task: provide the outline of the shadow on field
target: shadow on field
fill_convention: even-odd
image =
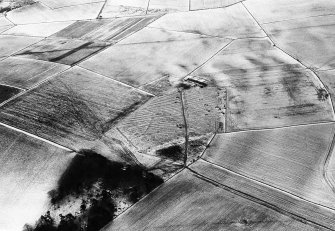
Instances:
[[[12,87],[4,86],[5,85],[0,85],[0,103],[1,103],[9,99],[19,93],[20,93],[20,90],[16,88]]]
[[[132,203],[136,202],[163,182],[161,178],[149,172],[141,166],[133,166],[111,161],[105,157],[89,150],[81,150],[73,159],[68,167],[59,179],[57,188],[49,192],[50,202],[54,207],[59,208],[66,205],[68,201],[81,199],[80,212],[75,214],[59,215],[60,219],[55,219],[49,211],[38,220],[34,226],[26,225],[24,231],[97,231],[114,219],[117,208],[117,198],[124,198]]]

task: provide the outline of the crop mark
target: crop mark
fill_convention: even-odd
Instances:
[[[326,86],[321,79],[317,74],[313,68],[309,67],[304,64],[298,59],[294,57],[294,56],[287,52],[283,49],[276,45],[275,43],[266,31],[245,5],[242,1],[241,3],[244,7],[246,10],[258,25],[261,29],[267,36],[274,46],[280,50],[282,52],[290,57],[296,61],[308,70],[310,70],[319,82],[320,82],[323,89],[326,89],[329,96],[331,95],[329,91]],[[330,105],[331,103],[333,117],[335,117],[335,114],[334,105],[331,98],[333,97],[329,97]]]
[[[128,142],[136,149],[139,149],[130,141],[132,140],[128,139],[128,137],[124,135],[122,131],[117,127],[116,126],[116,130],[120,133],[122,137],[124,137],[127,141]]]
[[[236,40],[234,39],[233,39],[230,41],[221,48],[210,57],[204,62],[200,65],[198,66],[190,72],[185,76],[184,77],[184,78],[190,75],[202,67],[212,59],[218,54],[230,45]]]
[[[185,147],[183,159],[184,164],[185,168],[187,165],[188,153],[189,137],[188,130],[188,126],[186,117],[185,104],[185,99],[183,90],[179,90],[180,94],[180,97],[182,109],[182,114],[184,123],[185,133]]]
[[[204,34],[203,32],[196,30],[192,30],[184,31],[169,29],[164,29],[164,31],[173,32],[183,33],[190,34],[200,35],[213,38],[223,38],[227,39],[227,37],[218,36],[214,35]],[[158,29],[162,30],[162,28],[151,26],[146,26],[149,28]],[[230,39],[234,40],[231,38],[230,38]]]
[[[282,52],[290,57],[295,60],[308,70],[310,70],[316,78],[321,84],[322,88],[329,97],[329,101],[332,109],[333,119],[335,116],[335,111],[332,97],[330,91],[329,91],[327,86],[326,86],[313,68],[309,67],[304,64],[299,60],[289,53],[287,52],[283,49],[276,45],[269,35],[261,25],[251,13],[245,5],[244,5],[242,1],[241,3],[251,16],[254,20],[267,36],[273,44],[275,46]],[[335,193],[335,187],[330,180],[328,176],[327,170],[330,158],[331,158],[333,150],[334,150],[335,142],[335,136],[334,134],[333,140],[332,138],[330,149],[322,169],[322,173],[323,177],[327,183],[334,193]]]
[[[57,57],[53,58],[48,61],[53,62],[55,62],[60,61],[60,60],[69,56],[79,51],[84,48],[88,47],[90,45],[94,43],[92,42],[87,42],[82,45],[77,47],[77,48],[72,49],[69,51]]]

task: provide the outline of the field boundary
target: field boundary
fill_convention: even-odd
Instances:
[[[188,168],[188,170],[195,174],[195,176],[205,181],[213,184],[221,188],[234,194],[242,197],[246,199],[254,202],[276,211],[280,213],[290,217],[303,223],[309,223],[329,230],[333,230],[332,229],[323,225],[307,219],[294,213],[278,207],[267,202],[263,200],[246,193],[220,183],[199,173],[192,169]]]

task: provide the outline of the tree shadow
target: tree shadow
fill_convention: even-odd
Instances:
[[[56,219],[51,215],[49,211],[38,220],[34,227],[26,225],[24,231],[95,231],[99,230],[114,219],[116,215],[117,205],[117,198],[123,197],[132,203],[136,203],[141,198],[150,192],[164,181],[161,178],[149,172],[144,167],[136,165],[129,165],[109,160],[105,157],[90,150],[81,150],[73,159],[58,181],[56,188],[49,192],[51,205],[55,207],[62,207],[72,198],[81,198],[85,195],[86,200],[83,199],[80,208],[80,213],[64,215],[60,214],[60,221],[56,223]]]

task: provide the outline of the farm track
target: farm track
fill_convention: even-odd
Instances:
[[[286,194],[290,194],[290,195],[298,198],[305,201],[305,202],[309,203],[326,208],[326,209],[333,210],[335,213],[335,209],[322,205],[318,203],[313,202],[309,200],[305,199],[304,198],[293,194],[287,191],[283,190],[279,188],[266,183],[247,176],[245,175],[229,169],[218,165],[205,159],[202,158],[200,159],[208,163],[223,169],[227,171],[233,172],[234,173],[240,176],[256,183],[257,184],[263,184],[269,187]]]
[[[335,195],[335,186],[332,181],[328,175],[328,168],[331,157],[332,157],[335,145],[335,133],[332,139],[331,145],[329,149],[329,151],[327,155],[322,169],[322,173],[325,180],[328,185],[334,193]]]

